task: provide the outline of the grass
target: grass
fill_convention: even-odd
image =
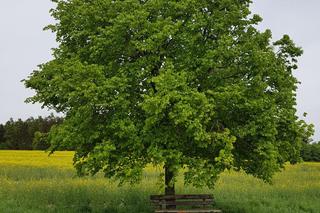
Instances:
[[[49,157],[46,153],[35,151],[0,151],[0,212],[10,213],[45,212],[74,213],[79,212],[136,213],[153,212],[149,204],[149,194],[161,194],[161,189],[157,186],[158,180],[157,175],[159,171],[153,168],[147,168],[142,183],[135,186],[126,185],[119,188],[116,184],[100,176],[82,178],[76,177],[72,164],[72,152],[58,152]],[[270,185],[242,173],[230,172],[225,172],[217,183],[215,190],[211,191],[207,189],[197,189],[190,187],[186,187],[180,182],[177,186],[177,193],[213,193],[216,199],[216,207],[226,212],[280,212],[284,213],[303,212],[320,212],[320,163],[304,163],[294,166],[288,165],[284,172],[277,174],[274,178],[274,183]]]

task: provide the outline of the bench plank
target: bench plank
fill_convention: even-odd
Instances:
[[[162,200],[179,199],[213,199],[213,196],[208,194],[191,195],[189,194],[179,194],[181,195],[177,194],[179,195],[152,195],[150,196],[151,200]]]
[[[213,209],[198,209],[182,210],[173,210],[167,209],[169,210],[156,210],[155,213],[222,213],[222,211],[221,210]]]
[[[185,206],[209,206],[213,204],[213,200],[207,200],[203,201],[197,200],[192,200],[180,201],[169,200],[165,201],[152,201],[152,203],[156,206],[168,205]]]
[[[155,213],[220,213],[223,211],[216,209],[211,209],[212,206],[214,202],[213,196],[209,194],[180,194],[176,195],[152,195],[150,196],[151,204],[156,208]],[[191,209],[166,209],[171,206],[190,206],[197,207],[199,208]]]

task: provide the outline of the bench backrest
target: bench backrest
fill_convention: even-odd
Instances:
[[[205,208],[211,207],[214,203],[213,196],[208,194],[198,194],[190,195],[184,194],[186,195],[151,195],[150,198],[152,204],[158,209],[167,209],[168,206],[189,206]]]

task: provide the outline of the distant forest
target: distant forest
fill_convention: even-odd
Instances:
[[[24,121],[20,119],[16,120],[11,119],[4,124],[0,124],[0,149],[13,150],[44,150],[48,149],[50,145],[47,140],[47,136],[52,126],[61,124],[63,122],[63,118],[59,117],[55,117],[53,114],[49,116],[44,118],[40,116],[37,118],[32,117]]]
[[[0,150],[45,150],[49,148],[50,144],[47,139],[48,132],[49,132],[52,126],[61,124],[63,121],[63,117],[56,117],[53,115],[44,118],[40,116],[37,118],[32,117],[24,121],[20,119],[16,120],[11,119],[4,124],[0,124]],[[303,143],[301,151],[301,156],[304,161],[311,161],[320,162],[320,142],[316,143]]]
[[[316,143],[303,144],[303,146],[301,152],[301,156],[304,161],[320,162],[320,142]]]

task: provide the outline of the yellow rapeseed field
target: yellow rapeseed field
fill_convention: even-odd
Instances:
[[[153,212],[149,202],[149,195],[161,193],[159,174],[160,170],[149,166],[145,171],[142,183],[134,186],[126,185],[119,187],[117,181],[106,180],[101,173],[94,177],[77,177],[72,164],[73,152],[57,152],[50,156],[42,151],[0,151],[0,213],[21,212],[94,212],[101,212],[120,213],[125,212],[134,213]],[[232,171],[225,171],[217,183],[215,190],[203,189],[198,189],[188,186],[184,186],[181,177],[177,186],[177,193],[213,193],[216,200],[216,208],[220,208],[225,212],[298,212],[320,212],[320,163],[302,163],[297,165],[287,165],[284,171],[275,175],[272,185],[267,184],[243,173],[239,173]]]

